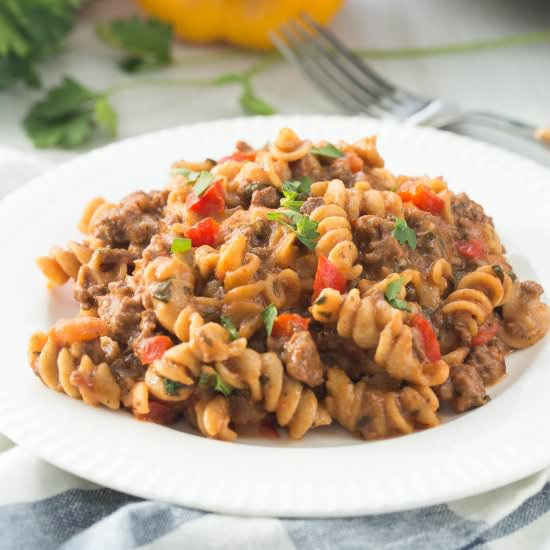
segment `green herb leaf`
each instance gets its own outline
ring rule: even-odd
[[[310,219],[308,216],[294,210],[286,210],[282,212],[269,212],[266,216],[268,220],[277,221],[291,230],[296,233],[297,238],[301,242],[310,250],[314,250],[317,241],[320,236],[317,230],[319,223]]]
[[[158,283],[154,285],[152,293],[153,297],[158,300],[166,303],[170,301],[172,292],[171,284],[171,280],[169,278],[168,280]]]
[[[125,19],[115,19],[111,21],[99,23],[96,27],[97,35],[106,43],[127,53],[128,57],[122,61],[121,66],[127,72],[135,72],[171,63],[172,26],[154,18],[144,19],[134,17]]]
[[[221,325],[226,329],[229,334],[230,340],[235,340],[239,338],[239,335],[237,330],[231,319],[227,316],[223,315],[220,318]]]
[[[409,304],[404,300],[397,298],[404,284],[404,280],[400,277],[391,282],[386,288],[385,293],[385,298],[394,308],[406,311],[411,312],[412,310]]]
[[[36,147],[49,147],[76,148],[89,140],[95,127],[101,127],[106,129],[111,133],[116,131],[116,115],[104,96],[90,90],[71,78],[65,78],[61,84],[49,90],[45,99],[35,104],[25,118],[24,123],[26,131]]]
[[[268,336],[270,336],[273,328],[274,323],[278,314],[278,310],[274,304],[269,304],[261,313]]]
[[[280,200],[280,206],[286,208],[299,212],[301,207],[305,201],[301,200],[296,200],[297,193],[287,193],[283,192],[285,197]]]
[[[287,180],[283,183],[282,190],[289,192],[294,192],[298,194],[309,194],[310,190],[313,180],[310,176],[305,176],[298,180]]]
[[[401,244],[405,243],[412,249],[416,249],[417,243],[417,237],[415,231],[409,227],[405,219],[400,218],[396,218],[394,224],[394,228],[392,232],[393,237]]]
[[[118,116],[110,104],[105,96],[98,99],[95,106],[94,113],[94,117],[97,124],[109,132],[113,137],[117,135],[118,120]]]
[[[240,103],[242,108],[246,113],[254,115],[271,115],[277,112],[276,110],[266,102],[255,94],[249,81],[246,81],[240,99]]]
[[[321,147],[317,148],[313,147],[310,151],[311,154],[313,154],[333,158],[339,158],[344,156],[344,153],[338,149],[331,143],[327,143],[327,144]]]
[[[296,191],[288,191],[283,188],[283,193],[284,197],[280,201],[280,205],[283,207],[288,208],[295,211],[299,211],[304,202],[303,200],[296,200],[299,195]]]
[[[199,385],[202,387],[210,387],[216,391],[226,396],[226,397],[230,395],[234,389],[231,385],[227,384],[217,373],[213,374],[207,374],[205,373],[200,376],[199,381]]]
[[[185,168],[176,168],[171,171],[172,176],[173,175],[181,175],[185,177],[187,181],[187,183],[192,183],[196,181],[199,177],[201,173]]]
[[[310,250],[314,250],[318,239],[319,239],[320,235],[317,230],[318,226],[318,222],[311,220],[307,215],[302,215],[296,223],[296,234],[298,239]]]
[[[171,246],[171,253],[184,253],[192,248],[192,243],[191,239],[187,238],[177,237],[173,239]]]
[[[234,388],[228,384],[218,375],[216,375],[215,380],[214,386],[214,390],[226,396],[229,396],[232,392]]]
[[[192,189],[197,197],[202,195],[211,185],[215,177],[213,174],[207,171],[201,171],[197,182]]]
[[[281,206],[298,212],[305,201],[298,198],[309,193],[312,183],[312,178],[308,176],[304,176],[301,180],[288,180],[283,183],[282,190],[284,197],[280,202]]]
[[[84,0],[1,0],[0,5],[0,89],[4,89],[22,81],[29,86],[36,87],[41,83],[37,70],[38,64],[46,58],[60,49],[66,36],[73,25],[77,8],[84,3]]]
[[[282,225],[286,226],[288,228],[293,231],[295,231],[295,226],[291,225],[286,214],[287,213],[292,211],[285,211],[284,213],[279,211],[267,212],[266,218],[271,221],[276,221]]]
[[[168,395],[174,396],[178,395],[179,391],[179,389],[183,387],[185,385],[181,383],[161,376],[163,384],[165,390]]]

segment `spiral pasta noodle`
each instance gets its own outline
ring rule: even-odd
[[[278,308],[289,308],[297,305],[301,296],[302,288],[301,282],[297,272],[291,269],[285,269],[277,273],[268,275],[265,281],[264,293],[267,303],[272,303]]]
[[[317,208],[311,213],[310,218],[319,224],[318,229],[320,237],[315,248],[315,252],[317,256],[326,256],[331,263],[335,265],[346,278],[351,280],[359,277],[363,267],[356,263],[358,256],[357,248],[353,241],[350,222],[348,220],[346,213],[341,207],[334,205],[324,205]]]
[[[299,251],[296,242],[296,237],[295,233],[287,231],[285,228],[279,226],[272,231],[269,242],[269,246],[273,251],[273,262],[279,267],[284,269],[293,266],[297,259]]]
[[[472,336],[476,335],[480,326],[492,312],[494,308],[502,305],[509,300],[512,289],[512,282],[509,276],[501,269],[496,272],[492,266],[484,266],[463,276],[460,280],[455,291],[448,296],[442,308],[442,312],[447,315],[460,315],[464,318],[467,328]],[[500,279],[497,273],[502,274]]]
[[[250,392],[251,398],[255,401],[264,401],[265,410],[275,414],[278,425],[288,428],[289,436],[293,439],[301,439],[308,430],[314,427],[330,424],[331,420],[326,410],[318,401],[314,393],[300,382],[285,374],[284,366],[275,353],[268,353],[260,354],[248,348],[240,355],[224,363],[216,363],[216,370],[223,380],[233,387],[240,389],[247,388]]]
[[[153,307],[156,316],[160,324],[167,330],[174,333],[179,314],[187,306],[194,291],[195,277],[191,268],[183,261],[176,257],[159,257],[152,261],[145,269],[143,278],[146,286],[152,297]]]
[[[304,157],[310,152],[312,145],[309,140],[301,140],[294,131],[288,128],[282,128],[279,132],[270,150],[272,157],[278,160],[283,160],[288,162],[298,160]]]
[[[440,258],[433,263],[431,267],[429,276],[430,280],[437,288],[441,297],[444,294],[453,278],[453,274],[451,265],[447,260]]]
[[[223,282],[226,289],[229,290],[247,283],[251,281],[258,270],[260,266],[260,258],[254,254],[246,252],[247,244],[247,238],[242,234],[235,237],[225,245],[221,249],[215,269],[215,274],[218,279]]]
[[[229,427],[231,420],[230,416],[228,399],[221,395],[213,397],[202,398],[191,407],[191,412],[194,422],[201,433],[206,437],[226,441],[234,441],[237,437],[237,433]]]
[[[78,225],[78,229],[84,234],[91,234],[91,226],[92,220],[94,216],[102,207],[107,208],[110,206],[104,198],[100,197],[96,197],[88,202],[83,212],[80,220]]]
[[[402,311],[392,308],[386,301],[378,288],[362,299],[358,289],[353,289],[343,298],[338,291],[331,289],[324,289],[311,308],[313,318],[323,323],[336,322],[336,330],[342,338],[352,339],[360,348],[376,350],[374,357],[377,364],[381,366],[393,377],[399,380],[405,380],[422,385],[436,385],[444,382],[449,372],[449,366],[442,361],[433,362],[424,362],[417,357],[413,348],[413,337],[411,328],[404,323],[404,315]]]
[[[347,188],[341,180],[326,181],[318,182],[312,185],[311,191],[314,196],[322,196],[324,200],[325,204],[333,204],[343,209],[351,222],[356,221],[360,216],[369,214],[384,217],[388,216],[403,217],[403,204],[401,198],[394,192],[383,190],[372,189],[370,184],[366,181],[362,181],[356,182],[353,188]]]
[[[187,400],[195,390],[200,371],[200,362],[192,351],[189,343],[184,343],[172,347],[165,352],[161,358],[153,362],[146,370],[143,381],[139,381],[133,384],[123,399],[124,406],[133,411],[134,415],[138,417],[147,417],[151,412],[151,397],[166,403],[179,403]]]
[[[332,368],[328,370],[327,381],[327,388],[328,394],[325,401],[329,412],[338,422],[351,432],[359,432],[367,439],[376,439],[398,434],[404,434],[411,433],[417,427],[427,428],[437,426],[440,422],[436,413],[439,407],[439,402],[434,392],[428,386],[407,386],[395,392],[391,391],[382,391],[378,389],[369,387],[367,383],[363,381],[353,384],[347,375],[339,368]]]
[[[74,399],[81,399],[89,405],[101,404],[112,409],[120,408],[121,390],[106,362],[95,364],[89,356],[76,353],[66,346],[61,346],[51,337],[39,332],[34,334],[29,341],[29,357],[31,366],[36,375],[50,388],[65,393]]]
[[[394,315],[381,333],[379,342],[374,355],[376,363],[384,368],[394,378],[407,381],[424,386],[435,386],[443,383],[449,377],[449,366],[442,360],[434,361],[423,361],[415,354],[414,350],[412,328],[405,324],[402,316]]]
[[[550,311],[548,306],[540,302],[540,296],[544,290],[537,283],[529,282],[517,282],[513,284],[502,308],[503,326],[500,337],[506,344],[515,349],[522,349],[538,342],[546,333],[550,325]]]
[[[39,268],[46,277],[48,281],[48,285],[52,287],[62,285],[70,279],[76,280],[81,266],[89,261],[94,250],[88,245],[74,242],[69,242],[67,250],[56,246],[52,247],[48,256],[38,257],[36,261]]]

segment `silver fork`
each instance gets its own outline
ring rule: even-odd
[[[299,19],[291,20],[281,27],[278,32],[270,34],[271,39],[284,57],[301,69],[310,80],[329,98],[350,112],[367,114],[377,118],[387,118],[411,124],[425,125],[440,128],[459,123],[475,124],[495,129],[536,142],[550,145],[550,128],[537,128],[530,124],[497,114],[481,111],[464,111],[454,104],[434,98],[423,97],[412,93],[387,81],[347,47],[332,33],[318,24],[305,13]]]

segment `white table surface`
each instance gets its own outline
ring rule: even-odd
[[[350,45],[368,48],[426,46],[499,37],[518,33],[550,29],[550,2],[530,0],[349,0],[334,21],[333,28]],[[455,101],[467,108],[491,109],[540,125],[550,125],[550,42],[542,44],[467,54],[417,59],[376,61],[371,63],[385,76],[414,91]],[[159,87],[130,90],[113,98],[113,102],[120,115],[119,139],[166,127],[202,120],[241,115],[238,99],[239,87],[208,88],[204,89]],[[131,0],[97,0],[84,14],[65,51],[42,67],[45,84],[50,86],[58,82],[63,75],[71,75],[95,89],[102,89],[127,78],[116,66],[117,53],[98,41],[93,30],[94,20],[135,11]],[[338,113],[339,109],[323,98],[296,70],[285,63],[277,65],[255,79],[255,86],[260,95],[283,113]],[[44,93],[19,88],[0,95],[0,144],[35,153],[42,161],[59,162],[103,143],[100,139],[78,151],[35,150],[22,130],[21,121],[28,107]],[[205,76],[246,67],[250,62],[244,55],[242,60],[225,60],[204,66],[192,67],[178,66],[160,71],[150,76]],[[550,152],[516,142],[507,142],[497,139],[498,143],[550,165]],[[176,50],[177,57],[197,54],[198,49],[179,45]]]

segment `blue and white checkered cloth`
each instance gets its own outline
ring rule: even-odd
[[[117,550],[138,548],[144,550],[355,550],[383,549],[400,550],[474,550],[535,550],[550,549],[550,469],[498,490],[450,503],[404,512],[344,519],[284,519],[248,518],[207,513],[164,503],[144,500],[94,485],[46,463],[20,447],[14,446],[0,434],[0,550]],[[43,169],[38,163],[21,162],[21,157],[4,153],[0,158],[0,197]]]
[[[5,550],[118,550],[134,548],[153,550],[283,550],[374,549],[411,550],[442,549],[537,550],[550,548],[550,469],[501,489],[455,502],[405,512],[343,519],[284,519],[248,518],[208,513],[154,501],[147,501],[94,485],[46,463],[19,447],[13,446],[0,436],[0,549]]]

